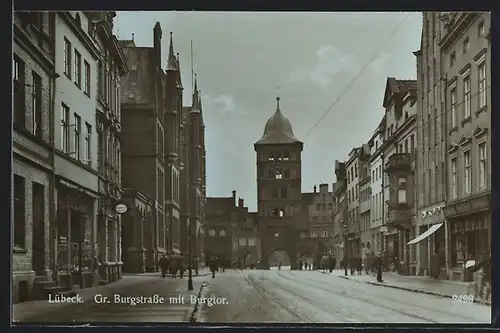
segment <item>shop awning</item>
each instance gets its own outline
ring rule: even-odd
[[[415,244],[423,240],[428,237],[439,229],[443,224],[444,223],[440,223],[432,225],[427,231],[426,231],[414,239],[408,242],[407,245],[410,245]]]

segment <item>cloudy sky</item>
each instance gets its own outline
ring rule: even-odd
[[[310,192],[315,184],[335,182],[333,169],[335,160],[344,160],[352,148],[367,142],[383,115],[382,101],[387,76],[392,76],[401,79],[416,79],[416,64],[413,52],[419,48],[422,21],[420,13],[276,13],[144,12],[119,12],[115,25],[115,32],[120,39],[131,39],[133,33],[137,46],[152,46],[153,28],[156,21],[160,22],[163,32],[163,61],[166,66],[169,41],[169,32],[173,32],[175,52],[179,52],[185,92],[184,105],[191,105],[191,73],[190,40],[194,47],[194,70],[198,75],[199,87],[202,91],[206,133],[207,159],[207,191],[209,196],[229,196],[234,188],[251,209],[256,210],[256,166],[253,145],[262,135],[265,123],[275,110],[278,85],[282,112],[290,119],[296,136],[304,142],[302,192]],[[313,126],[362,70],[362,74],[313,131]],[[385,47],[369,62],[385,42]]]

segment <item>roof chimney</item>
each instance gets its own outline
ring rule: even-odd
[[[236,206],[236,190],[234,190],[232,191],[233,205]]]
[[[244,206],[244,200],[243,198],[239,198],[238,203],[238,207],[243,208]]]
[[[314,185],[314,193],[317,193],[317,187],[318,186]]]

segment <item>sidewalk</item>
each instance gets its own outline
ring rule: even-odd
[[[105,296],[110,296],[115,293],[119,293],[125,295],[131,292],[136,292],[145,291],[146,295],[152,292],[161,292],[161,294],[172,296],[184,295],[185,299],[190,299],[190,295],[200,295],[204,285],[203,279],[197,278],[193,279],[194,291],[186,291],[187,279],[163,279],[156,274],[156,276],[142,276],[138,274],[135,275],[125,275],[118,281],[102,286],[96,286],[74,291],[69,296],[78,295],[85,304],[57,303],[48,303],[48,300],[37,300],[14,304],[12,308],[12,320],[19,323],[33,321],[41,317],[43,322],[43,318],[48,318],[47,321],[52,321],[54,317],[64,318],[71,317],[76,313],[83,313],[87,312],[90,316],[101,309],[95,307],[94,297],[99,294]],[[185,304],[182,317],[171,318],[167,321],[175,322],[188,320],[189,321],[196,311],[197,304]],[[164,313],[168,316],[167,311]]]
[[[384,281],[380,283],[376,281],[376,277],[372,275],[352,275],[344,276],[344,270],[337,269],[330,273],[325,273],[349,280],[358,282],[404,290],[438,296],[445,297],[453,297],[454,295],[458,296],[467,294],[468,283],[455,281],[443,280],[435,280],[426,276],[406,276],[391,272],[384,272],[382,277]],[[481,299],[475,299],[474,302],[489,305],[492,303]]]
[[[145,273],[124,273],[123,276],[147,276],[145,277],[161,276],[161,272],[147,272]],[[194,270],[193,269],[192,274],[193,278],[199,276],[197,277],[202,277],[211,275],[211,273],[208,267],[201,267],[198,272],[198,275],[196,275]],[[186,270],[184,274],[184,278],[188,278],[188,271]],[[171,274],[167,274],[167,276],[171,278]],[[179,275],[177,273],[176,278],[179,278]]]

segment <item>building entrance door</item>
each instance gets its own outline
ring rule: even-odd
[[[32,244],[32,249],[33,253],[32,260],[32,268],[37,276],[41,276],[45,275],[45,233],[46,235],[45,227],[45,189],[43,185],[34,182],[32,192],[32,208],[33,230],[32,235],[33,239]]]

